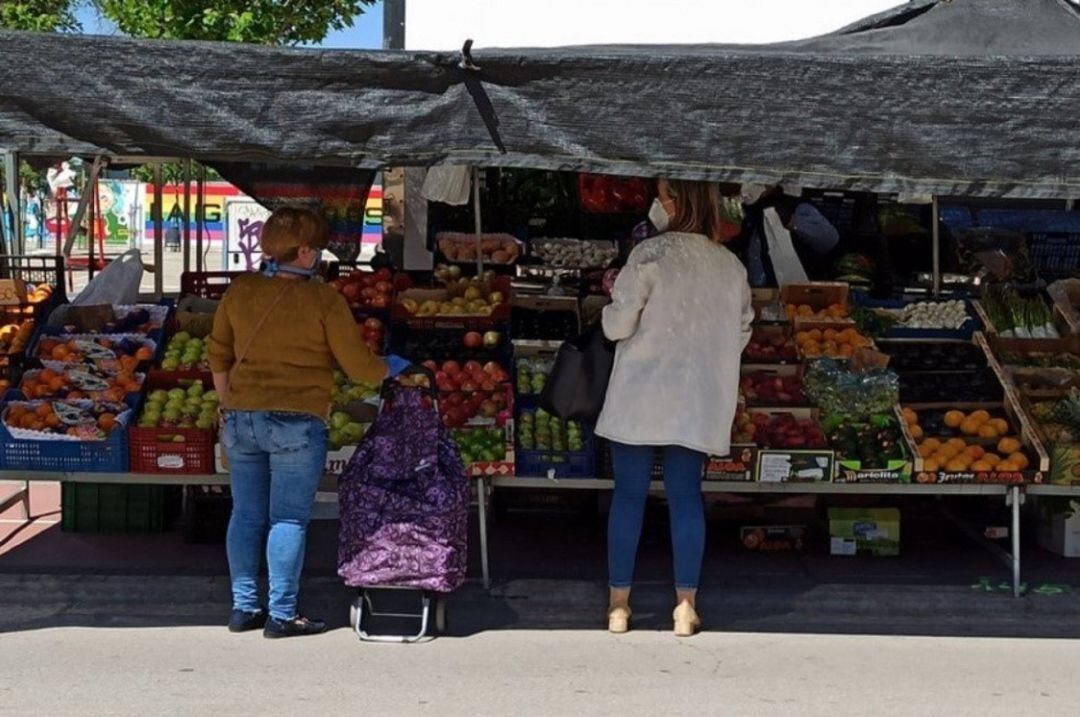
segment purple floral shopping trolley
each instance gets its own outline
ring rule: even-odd
[[[458,448],[439,416],[433,391],[402,386],[397,381],[384,384],[380,412],[339,479],[340,527],[337,572],[348,586],[360,589],[351,609],[351,623],[360,640],[414,642],[430,634],[446,630],[445,595],[462,585],[466,575],[468,508],[471,492]],[[393,588],[419,591],[421,608],[419,613],[376,612],[372,590]],[[365,617],[417,618],[421,627],[415,635],[371,635],[364,626]],[[407,373],[427,375],[420,367]]]

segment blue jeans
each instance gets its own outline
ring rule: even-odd
[[[676,446],[635,446],[611,442],[615,485],[608,523],[608,551],[609,585],[614,588],[629,588],[632,584],[638,546],[656,451],[661,450],[663,454],[664,484],[669,509],[675,583],[676,589],[696,589],[699,583],[705,544],[705,520],[701,486],[702,474],[707,457],[702,453]]]
[[[319,482],[325,471],[328,432],[325,422],[309,414],[261,411],[227,411],[221,438],[229,460],[233,508],[227,534],[227,553],[232,583],[233,609],[254,612],[260,609],[256,585],[262,556],[265,550],[269,574],[269,614],[276,619],[288,620],[297,616],[297,600],[306,544],[306,531]]]

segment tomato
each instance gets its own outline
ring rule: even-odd
[[[381,293],[387,294],[391,293],[393,287],[391,283],[387,281],[379,281],[374,284],[377,291]]]
[[[363,287],[373,287],[378,281],[373,274],[362,274],[360,280]]]
[[[371,299],[370,304],[373,308],[387,308],[390,304],[389,297],[383,294],[378,294]]]
[[[377,270],[374,274],[377,281],[391,281],[392,277],[392,273],[390,269],[384,267]]]
[[[452,360],[448,360],[443,363],[442,368],[443,371],[452,376],[457,374],[461,372],[461,367],[459,363]]]
[[[341,292],[348,302],[353,303],[357,302],[361,297],[361,288],[355,284],[347,284],[341,288]]]
[[[360,289],[360,296],[364,299],[369,301],[377,295],[377,291],[372,286],[366,286]]]
[[[365,329],[376,330],[374,329],[383,330],[383,325],[382,321],[374,317],[370,317],[364,321],[363,326]],[[429,363],[435,363],[430,361],[425,363],[426,366],[428,362]]]
[[[483,370],[481,364],[474,360],[472,360],[465,363],[462,369],[467,373],[471,375]]]

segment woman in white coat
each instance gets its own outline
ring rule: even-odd
[[[689,637],[701,628],[696,609],[696,594],[704,554],[705,520],[701,489],[703,469],[709,455],[727,455],[736,407],[740,356],[749,340],[753,313],[746,271],[737,257],[721,245],[721,196],[717,184],[660,179],[658,196],[648,216],[660,234],[635,247],[614,285],[611,304],[604,309],[602,321],[605,336],[618,343],[611,378],[595,434],[610,440],[616,479],[608,526],[609,600],[609,631],[622,633],[629,629],[629,597],[642,523],[656,452],[661,452],[670,517],[677,607],[673,615],[676,635]]]

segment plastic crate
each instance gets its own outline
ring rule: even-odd
[[[230,489],[224,486],[186,486],[182,520],[184,541],[188,543],[205,544],[223,543],[225,539],[232,510],[232,499]]]
[[[62,531],[67,532],[110,533],[145,533],[162,532],[168,530],[179,511],[181,499],[181,488],[176,486],[78,483],[63,483],[62,488]]]
[[[64,303],[67,299],[64,277],[65,261],[63,256],[31,255],[0,255],[0,276],[7,278],[15,278],[20,279],[28,283],[39,284],[43,283],[51,285],[54,289],[53,297],[57,303]]]
[[[208,271],[206,272],[184,272],[181,276],[181,296],[192,295],[208,299],[220,300],[234,278],[249,272],[239,271]]]
[[[1042,277],[1047,279],[1066,278],[1071,277],[1080,266],[1080,234],[1059,232],[1035,232],[1028,236],[1030,262]]]
[[[140,427],[133,424],[129,429],[130,459],[131,471],[138,473],[163,474],[204,475],[215,473],[214,448],[217,440],[216,431],[212,429],[159,427]],[[203,380],[205,384],[209,384],[202,374],[195,372],[154,372],[150,374],[145,384],[146,392],[184,388],[197,380]],[[207,385],[205,389],[210,390],[213,386]]]
[[[104,441],[64,441],[16,439],[4,425],[0,424],[0,469],[5,470],[60,472],[96,472],[123,473],[129,471],[129,452],[127,426],[115,428]]]
[[[555,478],[593,478],[595,473],[595,453],[592,441],[587,439],[584,450],[580,452],[526,451],[518,448],[515,454],[516,460],[516,475],[531,477],[547,477],[552,470]]]

